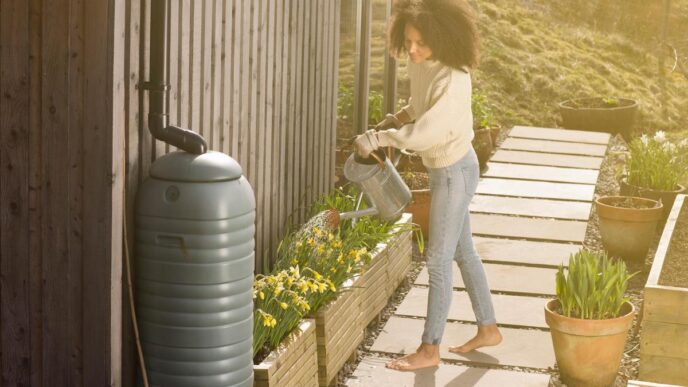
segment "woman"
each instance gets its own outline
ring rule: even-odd
[[[473,12],[463,0],[399,0],[395,6],[390,32],[390,45],[393,55],[408,54],[408,72],[411,83],[410,103],[394,115],[390,114],[376,127],[357,137],[354,144],[358,153],[365,158],[379,147],[389,146],[417,151],[428,170],[432,200],[430,215],[427,267],[429,274],[428,310],[421,343],[416,352],[389,362],[386,367],[401,370],[412,370],[439,365],[439,348],[445,326],[452,295],[452,259],[458,263],[478,324],[476,335],[462,345],[448,348],[453,353],[465,353],[480,347],[500,344],[502,337],[496,324],[490,292],[482,262],[473,245],[468,206],[476,189],[479,177],[478,161],[472,146],[471,80],[469,72],[478,62],[478,34]]]

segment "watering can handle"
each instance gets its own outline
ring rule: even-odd
[[[382,170],[385,170],[386,166],[382,159],[375,153],[373,152],[369,154],[371,155],[370,156],[377,160]]]

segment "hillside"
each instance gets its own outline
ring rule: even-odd
[[[666,130],[682,137],[687,133],[679,132],[688,128],[688,73],[681,73],[681,69],[688,69],[688,0],[673,0],[668,28],[668,40],[677,51],[679,62],[676,66],[672,50],[662,47],[666,76],[660,77],[657,56],[661,29],[662,1],[615,0],[471,0],[479,15],[482,54],[480,67],[474,72],[474,87],[486,95],[493,108],[496,121],[506,128],[516,124],[555,127],[559,125],[558,102],[571,98],[586,96],[615,96],[637,99],[641,105],[637,131]],[[384,55],[384,26],[378,15],[384,11],[383,2],[375,2],[373,18],[380,21],[374,25],[371,53],[371,91],[381,91],[382,66]],[[341,42],[340,71],[340,85],[352,85],[353,45],[351,40],[343,37]],[[398,97],[403,98],[409,93],[403,60],[399,69]]]

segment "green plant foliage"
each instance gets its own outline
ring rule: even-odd
[[[569,257],[568,269],[564,268],[563,264],[559,266],[556,276],[556,293],[562,309],[562,314],[568,317],[584,319],[606,319],[618,317],[622,306],[628,299],[624,296],[626,291],[629,279],[635,274],[629,274],[625,263],[621,260],[610,258],[603,252],[595,252],[582,249]]]
[[[481,90],[474,90],[471,99],[472,111],[473,115],[474,129],[489,128],[494,127],[494,114],[486,96]]]
[[[254,311],[253,350],[256,355],[263,349],[272,350],[294,329],[305,314],[314,313],[323,305],[337,296],[349,279],[364,272],[371,259],[371,252],[379,243],[387,240],[396,233],[408,230],[410,225],[398,225],[370,216],[360,218],[357,222],[343,219],[335,229],[324,215],[324,211],[333,209],[339,212],[350,211],[354,209],[358,192],[351,188],[335,190],[319,199],[310,209],[311,218],[306,224],[292,230],[283,238],[278,249],[278,258],[273,272],[268,275],[257,275],[254,284]]]
[[[627,180],[628,184],[650,189],[670,191],[675,190],[677,186],[688,173],[688,139],[683,140],[677,144],[667,139],[664,132],[658,130],[652,138],[644,134],[639,138],[634,139],[629,145],[629,156],[627,160]]]
[[[354,90],[351,88],[344,85],[340,82],[338,90],[338,96],[337,111],[338,117],[345,120],[349,120],[353,116],[354,100]],[[368,125],[374,125],[380,122],[384,117],[384,97],[382,93],[370,89],[368,99]]]

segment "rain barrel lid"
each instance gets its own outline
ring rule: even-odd
[[[157,159],[151,167],[150,172],[151,177],[164,180],[192,182],[212,182],[232,180],[240,178],[242,174],[241,166],[231,157],[221,152],[209,151],[203,154],[198,155],[176,150]]]

